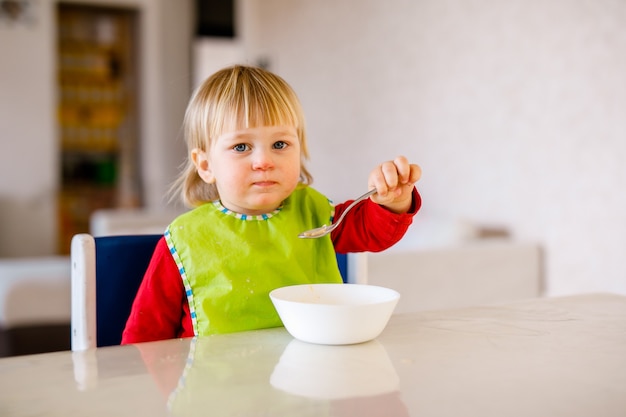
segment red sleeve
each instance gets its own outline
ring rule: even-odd
[[[397,214],[390,211],[368,199],[361,202],[347,213],[342,223],[330,234],[336,251],[340,253],[359,252],[379,252],[389,248],[402,238],[411,224],[414,216],[419,210],[421,206],[421,197],[415,188],[413,194],[413,203],[408,213]],[[336,205],[334,218],[338,219],[346,208],[353,200]]]
[[[183,285],[178,269],[163,237],[158,242],[133,304],[130,315],[122,336],[122,344],[136,343],[182,337],[189,337],[194,335]]]

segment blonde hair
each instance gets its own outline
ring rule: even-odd
[[[183,124],[183,130],[187,147],[189,153],[196,148],[208,153],[216,138],[225,132],[255,127],[280,125],[293,126],[296,130],[300,142],[301,156],[301,166],[300,181],[305,184],[312,184],[312,177],[304,163],[309,157],[306,138],[304,116],[298,97],[286,81],[275,74],[263,69],[249,66],[237,65],[218,71],[204,81],[194,92],[187,107]],[[199,176],[189,156],[181,175],[171,189],[180,193],[186,205],[195,207],[220,198],[215,184],[207,184]]]

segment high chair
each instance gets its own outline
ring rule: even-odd
[[[78,351],[102,346],[119,345],[124,327],[128,318],[132,304],[157,242],[163,236],[158,234],[146,235],[110,236],[94,237],[89,234],[78,234],[73,237],[71,244],[71,289],[72,295],[71,318],[71,350]]]
[[[71,351],[80,351],[103,346],[120,345],[122,334],[135,297],[158,240],[163,236],[159,234],[93,237],[89,234],[78,234],[73,237],[71,244]],[[348,263],[346,254],[337,254],[338,264],[345,282],[348,275]]]

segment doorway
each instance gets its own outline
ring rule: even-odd
[[[61,175],[57,207],[59,227],[58,253],[69,254],[71,237],[76,234],[89,232],[89,220],[95,210],[110,208],[133,208],[143,206],[139,149],[138,62],[137,57],[138,11],[134,9],[59,3],[57,7],[57,92],[59,156]]]

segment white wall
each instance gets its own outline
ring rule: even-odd
[[[517,239],[542,243],[546,253],[547,293],[553,296],[594,290],[626,293],[626,195],[623,191],[626,175],[626,2],[619,0],[384,0],[241,0],[255,18],[247,35],[248,55],[270,57],[273,69],[286,78],[298,92],[307,113],[315,185],[337,201],[360,194],[366,186],[366,175],[376,163],[402,153],[423,167],[423,178],[419,184],[424,200],[423,216],[434,214],[509,227]]]
[[[145,20],[141,38],[145,45],[142,57],[141,77],[142,113],[142,166],[145,203],[148,208],[157,209],[170,205],[168,191],[172,183],[178,175],[186,154],[186,149],[181,130],[184,114],[193,84],[191,45],[194,31],[193,20],[194,0],[142,0],[142,8],[145,12]]]
[[[549,295],[594,291],[626,292],[626,198],[622,191],[626,175],[626,53],[626,2],[619,0],[317,0],[240,0],[242,51],[248,62],[269,57],[271,66],[296,88],[307,111],[315,186],[337,200],[355,196],[366,186],[366,175],[376,163],[402,152],[421,165],[425,173],[419,185],[424,198],[423,216],[438,215],[509,226],[517,239],[544,244]],[[57,181],[55,121],[53,0],[37,1],[37,24],[23,27],[0,25],[0,255],[45,253],[53,251],[55,235],[53,202]],[[88,3],[132,5],[142,9],[142,82],[144,175],[149,206],[161,206],[167,185],[174,178],[185,150],[178,132],[191,85],[188,51],[180,44],[189,33],[182,28],[189,17],[191,0],[121,0],[104,2],[84,0]]]
[[[29,24],[0,22],[0,157],[0,256],[32,256],[52,254],[56,249],[56,195],[59,183],[59,167],[56,128],[56,32],[55,11],[57,2],[52,0],[33,2],[32,19]],[[193,0],[108,0],[76,0],[72,3],[132,7],[140,12],[139,30],[140,91],[141,113],[140,140],[142,148],[142,168],[146,206],[156,208],[167,205],[165,194],[177,174],[186,151],[179,131],[192,83],[190,68]]]
[[[55,242],[56,224],[53,220],[55,207],[54,199],[58,180],[58,160],[50,156],[57,154],[55,128],[55,112],[56,98],[54,89],[55,75],[52,69],[55,49],[54,26],[52,19],[39,18],[33,22],[29,21],[12,25],[7,22],[0,22],[0,222],[0,255],[10,255],[30,251],[35,254],[49,253]],[[35,16],[51,16],[54,10],[52,2],[39,2]]]

